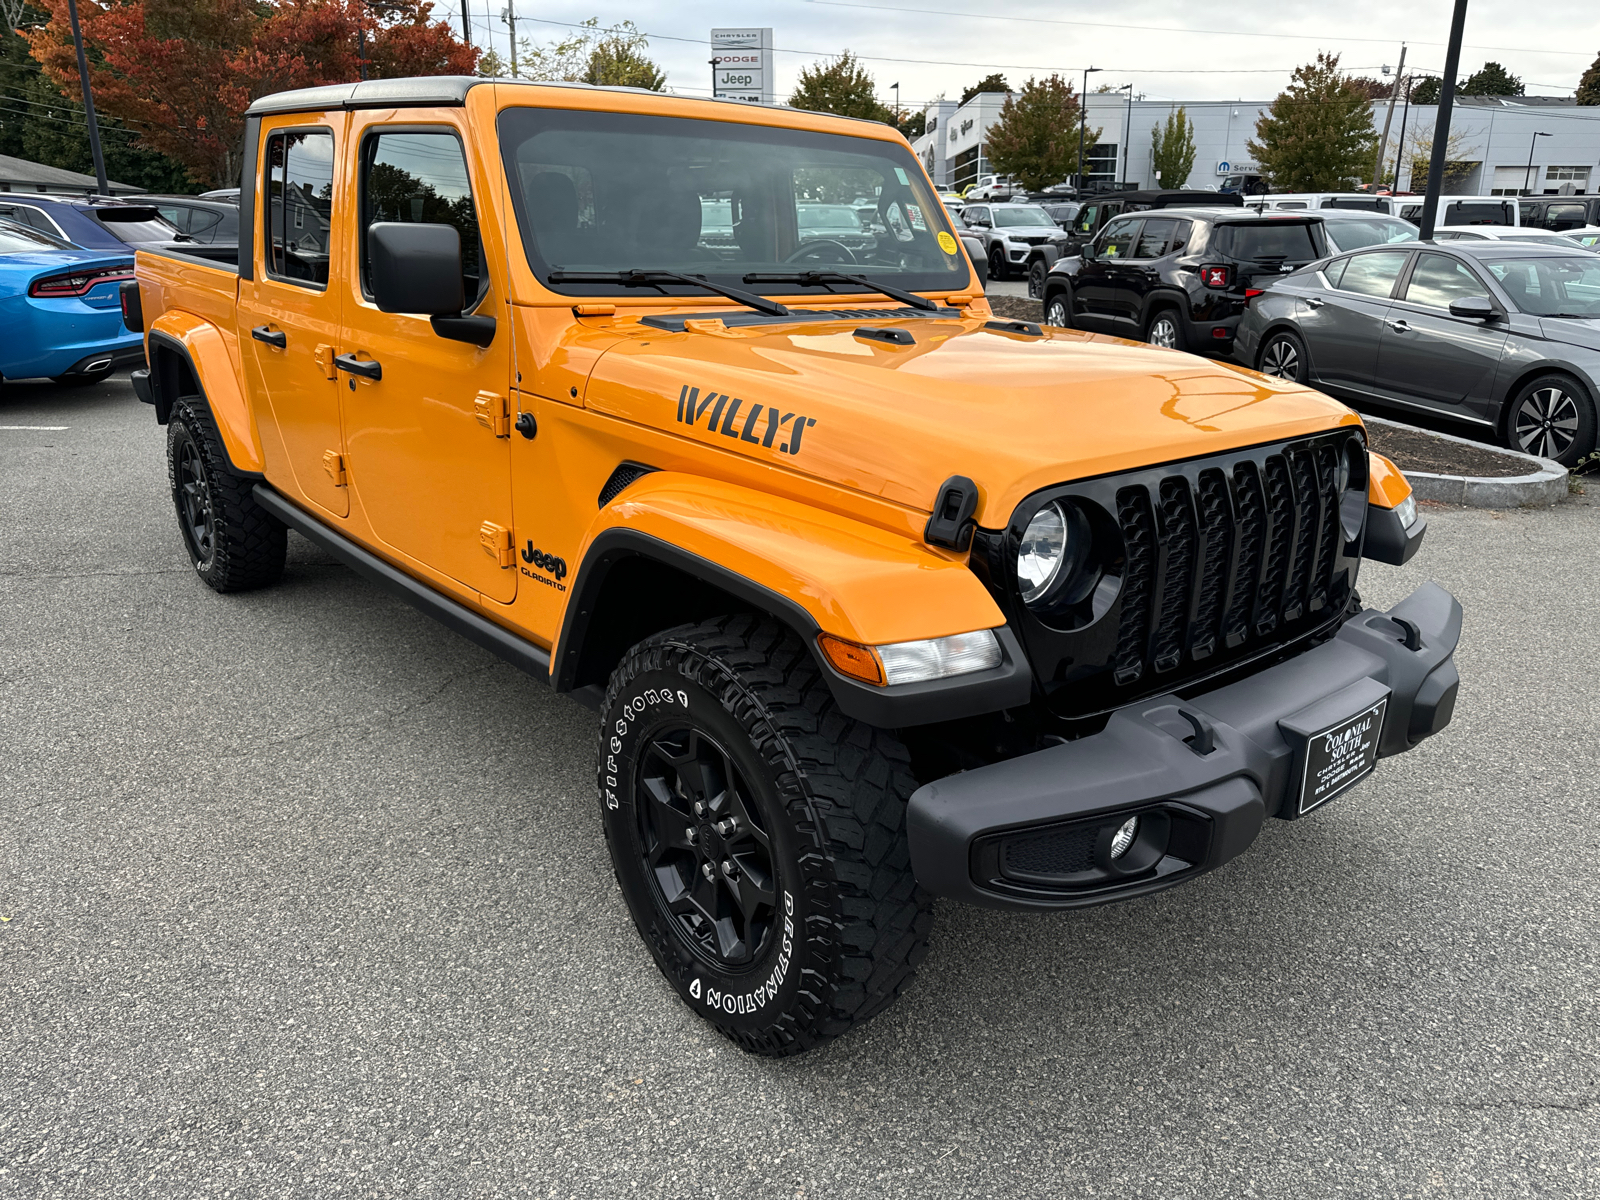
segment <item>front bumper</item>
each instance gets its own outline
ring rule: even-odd
[[[1300,765],[1309,733],[1389,697],[1378,742],[1378,758],[1404,752],[1444,727],[1452,717],[1459,680],[1452,658],[1460,633],[1462,610],[1451,594],[1429,582],[1386,613],[1369,608],[1347,621],[1334,639],[1237,682],[1185,699],[1169,694],[1118,710],[1098,734],[942,779],[918,789],[909,802],[907,831],[917,881],[936,894],[991,907],[1036,910],[1084,907],[1163,890],[1215,868],[1249,848],[1267,815],[1296,817]],[[1116,830],[1133,816],[1141,817],[1139,841],[1116,861],[1106,851]]]

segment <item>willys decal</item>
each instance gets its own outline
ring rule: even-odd
[[[781,432],[785,438],[776,444],[780,452],[793,455],[799,454],[805,430],[816,424],[816,419],[793,413],[782,413],[776,408],[755,404],[744,410],[744,400],[710,390],[703,398],[699,389],[684,385],[678,398],[677,421],[695,427],[709,412],[709,419],[703,427],[707,433],[718,433],[736,440],[772,449]]]

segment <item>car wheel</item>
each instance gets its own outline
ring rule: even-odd
[[[286,527],[256,503],[252,480],[233,472],[205,402],[198,396],[180,397],[173,406],[168,427],[169,480],[184,546],[199,577],[218,593],[245,590],[271,584],[281,575],[286,555]]]
[[[1181,320],[1175,310],[1168,308],[1159,310],[1152,316],[1146,328],[1144,340],[1154,346],[1182,351],[1188,347]]]
[[[989,274],[991,279],[1002,280],[1009,278],[1009,273],[1006,255],[996,246],[988,252]]]
[[[1028,272],[1028,294],[1030,299],[1042,299],[1043,297],[1048,268],[1042,259],[1036,259],[1030,266]]]
[[[1551,374],[1537,377],[1522,387],[1513,398],[1507,420],[1507,444],[1514,449],[1554,460],[1570,468],[1595,451],[1597,422],[1595,405],[1587,390],[1568,376]]]
[[[928,947],[933,905],[912,874],[905,825],[906,802],[916,786],[905,747],[890,734],[844,716],[804,643],[771,618],[740,615],[664,631],[631,648],[612,675],[601,714],[598,780],[602,819],[617,879],[638,931],[666,978],[690,1008],[747,1051],[774,1057],[792,1056],[826,1043],[883,1010],[908,986]]]
[[[1265,374],[1299,383],[1306,382],[1308,375],[1308,361],[1303,341],[1295,334],[1284,331],[1271,335],[1263,345],[1259,357],[1258,370]]]
[[[1070,309],[1067,298],[1066,293],[1057,293],[1046,303],[1044,322],[1048,325],[1066,329],[1072,328]]]

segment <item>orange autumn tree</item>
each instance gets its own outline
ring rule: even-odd
[[[474,73],[479,52],[458,40],[444,23],[432,20],[429,0],[274,0],[81,0],[79,7],[96,106],[138,132],[140,141],[182,163],[196,181],[218,187],[238,182],[244,111],[255,98],[285,89],[354,81],[360,77],[362,43],[368,78]],[[48,24],[26,33],[34,57],[65,95],[75,95],[80,86],[65,0],[33,0],[51,14]]]

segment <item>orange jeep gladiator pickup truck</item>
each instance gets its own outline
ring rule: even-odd
[[[247,113],[237,260],[187,246],[140,252],[124,308],[146,336],[149,366],[134,383],[167,431],[170,480],[183,543],[202,582],[226,593],[277,579],[290,527],[458,632],[597,711],[597,802],[623,897],[652,956],[688,1006],[750,1051],[785,1056],[819,1045],[887,1007],[927,953],[935,896],[1017,910],[1060,910],[1138,897],[1188,881],[1248,849],[1266,817],[1301,818],[1448,723],[1456,697],[1460,606],[1431,583],[1385,613],[1360,606],[1359,560],[1407,561],[1425,532],[1402,475],[1368,449],[1356,414],[1306,387],[1163,349],[993,317],[935,191],[904,139],[885,125],[790,110],[598,88],[435,77],[322,87],[259,99]]]

